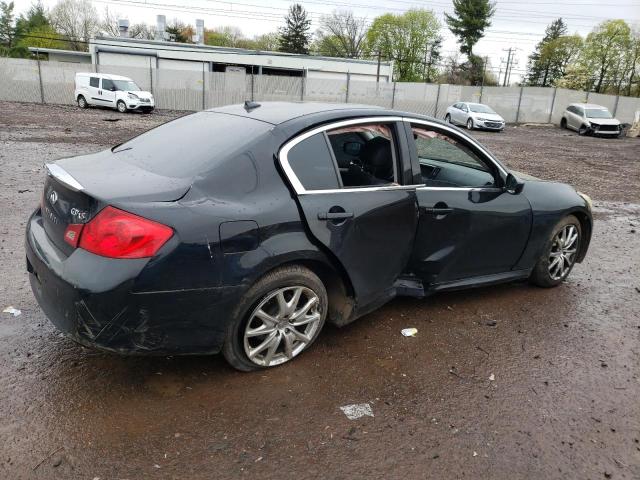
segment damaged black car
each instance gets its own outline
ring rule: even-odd
[[[592,231],[591,201],[568,185],[515,175],[467,133],[432,118],[366,106],[276,102],[222,107],[181,117],[103,152],[60,160],[49,164],[41,204],[28,220],[26,232],[27,267],[33,292],[45,314],[63,334],[83,345],[123,354],[223,354],[232,366],[245,371],[278,365],[291,360],[313,344],[326,322],[344,326],[400,295],[423,297],[439,292],[527,279],[536,286],[556,287],[586,255]]]

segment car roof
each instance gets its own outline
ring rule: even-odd
[[[99,73],[87,72],[79,72],[75,74],[77,75],[75,76],[90,76],[108,79],[115,80],[121,80],[132,81],[132,79],[128,77],[118,75],[108,74]]]
[[[398,115],[397,111],[386,110],[379,107],[368,105],[337,103],[303,102],[255,102],[258,106],[254,108],[245,108],[245,104],[240,104],[214,108],[206,110],[210,112],[223,113],[240,116],[278,125],[296,118],[318,114],[330,113],[332,112],[336,114],[358,112],[366,115],[375,112],[377,115],[382,110],[389,114]]]
[[[583,103],[573,103],[568,106],[575,106],[583,108],[600,109],[607,110],[607,108],[603,106],[595,104]]]

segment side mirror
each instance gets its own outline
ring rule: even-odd
[[[359,156],[362,149],[363,144],[358,142],[345,142],[343,145],[343,149],[344,153],[348,154],[348,155],[357,157]]]
[[[524,186],[524,182],[519,179],[514,175],[512,173],[508,173],[505,182],[504,186],[504,190],[508,193],[513,194],[518,194],[522,192]]]

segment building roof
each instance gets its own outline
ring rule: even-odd
[[[310,55],[246,49],[198,44],[184,43],[142,39],[138,39],[123,37],[111,37],[97,36],[91,40],[104,45],[104,42],[114,42],[109,46],[120,46],[123,44],[130,48],[148,48],[147,45],[151,45],[157,50],[171,50],[198,51],[216,53],[220,53],[265,56],[278,56],[290,58],[311,59],[323,61],[369,64],[377,65],[377,60],[368,60]],[[392,63],[387,61],[382,61],[381,65],[388,66]]]
[[[85,56],[90,57],[92,53],[82,51],[68,50],[51,48],[29,47],[27,48],[33,53],[52,53],[68,55],[81,56]]]

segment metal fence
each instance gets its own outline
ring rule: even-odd
[[[278,100],[297,101],[342,102],[375,105],[442,118],[448,106],[461,100],[487,103],[510,123],[558,123],[563,111],[569,103],[586,101],[606,106],[620,121],[632,123],[635,111],[640,110],[640,98],[598,94],[558,88],[528,87],[488,87],[399,82],[393,83],[353,80],[346,74],[344,80],[261,75],[247,75],[235,72],[223,73],[204,71],[175,70],[104,65],[78,64],[7,58],[0,58],[0,100],[31,102],[54,104],[74,104],[74,78],[76,73],[89,71],[122,75],[133,79],[141,88],[154,94],[157,109],[199,110],[251,100],[260,101]]]

